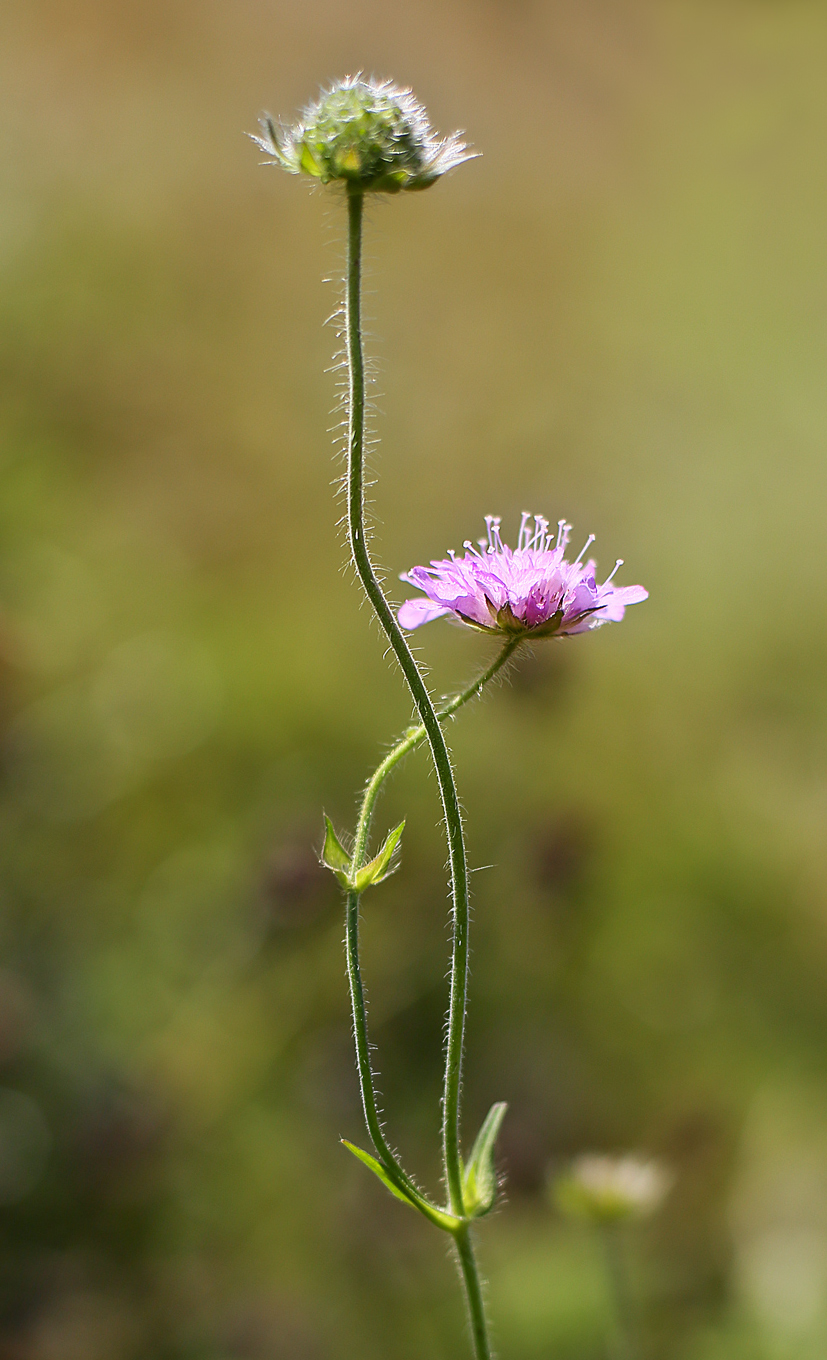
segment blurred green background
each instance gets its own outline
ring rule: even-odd
[[[266,168],[245,136],[263,107],[286,120],[330,78],[360,69],[412,85],[443,132],[461,126],[484,156],[429,192],[371,206],[367,242],[377,408],[375,549],[389,577],[477,535],[489,511],[514,527],[524,507],[596,533],[600,565],[649,586],[651,601],[591,638],[546,646],[450,729],[475,873],[475,937],[466,1098],[468,1135],[495,1098],[511,1102],[501,1146],[508,1198],[479,1236],[503,1360],[600,1360],[608,1306],[595,1245],[547,1206],[547,1172],[582,1150],[641,1148],[670,1162],[677,1181],[665,1208],[631,1245],[654,1360],[817,1360],[827,1349],[827,1039],[825,493],[827,10],[820,0],[418,0],[402,5],[272,0],[4,0],[0,17],[0,704],[2,708],[0,1003],[0,1357],[4,1360],[450,1360],[466,1353],[459,1291],[443,1242],[348,1158],[337,1138],[364,1143],[351,1050],[337,889],[316,865],[322,808],[346,828],[359,785],[411,710],[344,561],[331,451],[333,326],[344,242],[342,201]],[[365,905],[365,966],[390,1133],[417,1174],[436,1192],[440,1039],[446,995],[447,892],[435,786],[422,751],[393,780],[377,829],[407,816],[403,870]],[[441,623],[416,637],[437,692],[466,681],[490,655],[486,640]]]

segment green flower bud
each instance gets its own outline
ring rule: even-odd
[[[400,88],[388,81],[366,80],[357,75],[337,82],[304,112],[302,119],[293,127],[278,127],[268,114],[261,119],[261,136],[252,138],[274,162],[293,174],[306,173],[326,184],[339,181],[370,192],[394,192],[426,188],[450,169],[473,157],[458,133],[440,140],[431,129],[425,110],[409,90]]]

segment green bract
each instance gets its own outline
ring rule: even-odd
[[[494,1160],[495,1143],[508,1106],[505,1102],[497,1102],[491,1108],[479,1132],[463,1177],[463,1197],[465,1212],[470,1217],[478,1217],[490,1212],[495,1202],[498,1184]]]
[[[293,174],[306,173],[326,184],[339,181],[373,192],[395,192],[425,188],[450,169],[472,157],[458,134],[439,140],[431,128],[425,110],[410,91],[387,81],[366,80],[357,75],[336,83],[305,111],[301,121],[291,128],[278,127],[268,114],[261,119],[261,136],[252,138],[274,161]]]
[[[404,1189],[394,1181],[388,1171],[377,1158],[343,1138],[341,1142],[355,1157],[368,1167],[396,1198],[415,1207],[437,1226],[446,1231],[454,1233],[462,1227],[462,1220],[450,1213],[440,1209],[433,1205],[410,1184]]]
[[[325,814],[325,840],[321,858],[322,864],[331,870],[345,890],[361,893],[368,887],[381,882],[391,874],[396,866],[393,862],[405,825],[404,821],[390,832],[376,857],[360,868],[354,870],[351,857],[344,849],[329,818]]]

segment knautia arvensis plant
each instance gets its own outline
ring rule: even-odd
[[[364,196],[423,189],[473,156],[458,133],[440,140],[413,94],[388,82],[356,76],[334,83],[292,127],[280,127],[265,115],[257,142],[273,164],[343,190],[347,206],[348,238],[344,299],[344,333],[347,374],[346,488],[348,537],[354,567],[405,678],[419,718],[384,758],[365,786],[349,851],[326,818],[323,862],[336,875],[345,893],[347,964],[362,1103],[374,1153],[346,1145],[397,1196],[453,1239],[464,1286],[475,1357],[486,1360],[492,1355],[471,1226],[492,1209],[499,1188],[493,1154],[506,1105],[493,1105],[466,1160],[461,1151],[460,1106],[466,1016],[469,946],[469,879],[460,806],[443,724],[500,673],[525,639],[570,635],[623,616],[624,605],[646,598],[643,588],[596,584],[593,561],[563,559],[569,530],[562,520],[553,547],[546,520],[525,516],[514,552],[501,542],[498,519],[491,518],[479,551],[467,544],[467,555],[413,568],[405,578],[425,592],[425,598],[408,602],[395,614],[376,575],[368,549],[364,513],[365,367],[361,320],[361,257]],[[374,855],[369,849],[372,818],[383,782],[405,755],[427,740],[436,772],[448,844],[452,909],[452,948],[442,1104],[442,1155],[446,1203],[438,1203],[422,1191],[402,1165],[385,1135],[374,1084],[360,962],[360,896],[389,874],[399,851],[404,823],[390,831]],[[437,709],[403,632],[448,612],[501,641],[499,652],[473,683]]]

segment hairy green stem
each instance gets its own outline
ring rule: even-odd
[[[469,1322],[477,1360],[491,1360],[492,1354],[488,1332],[483,1295],[472,1244],[469,1226],[467,1222],[454,1235],[461,1275],[465,1289],[469,1318]]]
[[[459,1104],[468,970],[468,874],[460,808],[448,750],[433,703],[412,654],[377,579],[367,549],[364,522],[364,471],[363,466],[365,399],[364,361],[361,330],[361,236],[363,193],[352,187],[348,196],[349,220],[346,320],[349,381],[348,478],[348,525],[352,554],[361,582],[403,671],[433,754],[447,831],[451,877],[454,933],[443,1118],[443,1147],[445,1171],[451,1209],[457,1216],[463,1213],[461,1160],[459,1141]]]
[[[365,1120],[375,1149],[390,1180],[426,1218],[445,1231],[455,1232],[462,1220],[439,1208],[427,1199],[407,1174],[385,1138],[377,1103],[368,1037],[366,1009],[359,957],[359,893],[350,890],[346,896],[346,950],[357,1062]]]
[[[459,1118],[467,991],[469,906],[468,873],[460,808],[447,745],[432,701],[413,656],[375,574],[367,548],[364,521],[364,461],[365,381],[361,321],[361,256],[363,191],[352,182],[348,187],[348,246],[346,288],[346,337],[349,386],[347,451],[348,455],[348,531],[353,560],[364,589],[403,671],[433,755],[447,832],[453,908],[453,942],[443,1107],[443,1162],[451,1213],[461,1220],[464,1216]],[[471,1315],[479,1320],[473,1332],[477,1360],[488,1360],[489,1351],[476,1266],[470,1239],[457,1240]],[[476,1283],[477,1305],[472,1305],[470,1281]],[[348,913],[358,915],[358,898]]]
[[[357,1060],[365,1119],[376,1151],[394,1184],[414,1199],[419,1210],[441,1227],[452,1230],[446,1215],[424,1197],[402,1167],[384,1136],[379,1113],[370,1054],[366,1009],[359,954],[359,908],[360,894],[351,891],[347,895],[346,922],[347,964],[352,1006]],[[362,801],[352,859],[353,872],[362,867],[367,857],[367,840],[372,816],[381,787],[396,765],[411,751],[421,744],[425,736],[425,728],[421,725],[408,731],[383,760],[369,780]],[[479,696],[487,683],[501,670],[517,647],[519,639],[510,639],[491,664],[472,684],[451,699],[436,715],[442,723],[473,698]]]
[[[423,724],[409,730],[388,754],[368,781],[360,810],[352,858],[354,869],[361,868],[366,858],[367,842],[372,816],[378,795],[385,780],[402,758],[421,744],[427,733]],[[486,685],[503,667],[519,645],[520,638],[512,638],[507,641],[490,666],[465,689],[450,699],[446,705],[437,712],[437,718],[441,723],[451,716],[472,699],[479,696]]]

